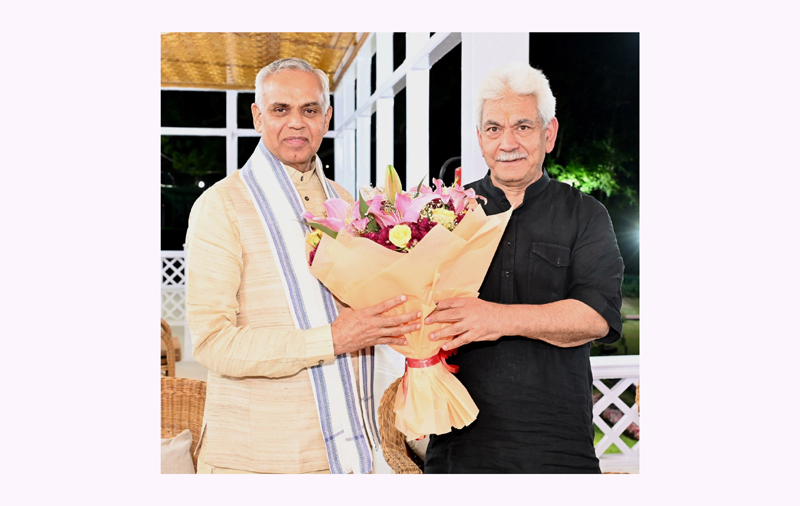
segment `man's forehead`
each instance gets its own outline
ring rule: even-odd
[[[318,78],[314,74],[298,71],[289,70],[274,75],[267,78],[264,82],[264,94],[269,103],[275,102],[282,103],[299,103],[303,104],[313,102],[322,103],[323,99],[323,90]]]
[[[513,95],[485,101],[483,109],[483,122],[491,121],[496,122],[505,122],[516,123],[527,120],[535,123],[539,115],[535,97],[531,96],[523,96]]]
[[[319,106],[321,107],[324,103],[320,100],[310,100],[306,101],[302,100],[292,100],[290,99],[286,100],[279,97],[271,97],[267,96],[267,106],[274,106],[291,107],[298,106],[302,107]]]
[[[517,125],[528,124],[535,127],[539,122],[537,111],[510,111],[494,112],[485,110],[483,116],[483,125]]]

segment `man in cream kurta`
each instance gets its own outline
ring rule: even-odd
[[[280,267],[251,194],[239,170],[205,191],[192,208],[187,236],[187,312],[196,360],[209,369],[203,433],[199,447],[198,472],[313,473],[330,471],[313,389],[307,368],[330,362],[338,355],[350,352],[358,387],[359,383],[356,351],[380,344],[405,344],[402,335],[419,327],[417,314],[388,317],[381,314],[400,303],[402,297],[359,311],[343,308],[331,324],[302,330],[295,324],[281,278]],[[255,128],[261,133],[263,146],[279,163],[296,190],[305,209],[317,216],[324,215],[323,170],[316,154],[331,117],[331,109],[327,103],[327,77],[301,60],[289,59],[276,61],[261,71],[256,80],[257,103],[252,105]],[[341,186],[326,180],[340,197],[352,203],[352,197]]]

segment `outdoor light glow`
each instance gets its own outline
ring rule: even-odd
[[[326,170],[328,167],[329,169],[329,165],[325,165]]]
[[[205,185],[204,181],[200,181],[199,180],[198,185],[200,188],[204,188],[205,186]]]

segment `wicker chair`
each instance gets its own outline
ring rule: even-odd
[[[173,337],[171,328],[165,320],[161,318],[161,369],[162,373],[166,372],[166,377],[175,377],[176,362],[180,360],[180,343],[177,337]]]
[[[206,393],[206,382],[185,378],[161,377],[161,439],[172,438],[188,428],[192,433],[191,456],[196,471],[197,459],[195,452],[201,433]]]
[[[422,474],[424,463],[406,444],[405,437],[395,426],[395,415],[394,408],[395,398],[402,376],[386,389],[379,406],[379,430],[383,455],[388,465],[398,474]]]

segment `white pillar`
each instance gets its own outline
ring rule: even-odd
[[[386,97],[378,97],[376,104],[376,185],[382,185],[387,164],[394,165],[394,131],[393,127],[394,119],[393,115],[394,101],[393,93],[390,87]],[[378,86],[390,78],[393,71],[393,33],[389,32],[376,33],[377,52],[376,63],[376,82]]]
[[[238,92],[235,90],[226,90],[226,174],[230,175],[238,169],[238,164],[237,155],[238,151],[237,130],[237,102]]]
[[[341,129],[342,146],[342,163],[341,172],[337,169],[337,181],[357,199],[356,186],[355,161],[356,154],[355,151],[355,135],[356,121],[349,123],[345,128]],[[355,108],[355,78],[353,65],[351,66],[344,75],[339,85],[342,89],[342,109],[339,117],[341,121],[354,114]],[[340,129],[337,125],[337,134]]]
[[[462,33],[462,63],[461,98],[462,102],[461,119],[461,154],[462,180],[464,184],[480,179],[487,173],[488,167],[482,157],[477,139],[476,128],[474,117],[474,96],[481,81],[495,67],[514,61],[529,62],[529,33]]]
[[[426,184],[429,180],[429,71],[426,65],[425,69],[415,70],[409,67],[406,82],[407,111],[406,115],[407,133],[407,156],[406,179],[402,187],[407,189],[418,184],[423,177]],[[406,33],[406,61],[411,60],[415,54],[419,52],[429,39],[429,32]]]
[[[362,187],[371,185],[371,168],[370,164],[371,156],[371,115],[368,110],[364,116],[358,117],[356,121],[356,192]],[[368,102],[371,94],[371,58],[373,53],[372,49],[375,39],[371,36],[359,53],[355,63],[357,67],[356,94],[356,106],[357,110]],[[357,200],[358,196],[353,192],[353,197]]]
[[[337,134],[334,138],[334,169],[333,180],[344,186],[344,137]],[[334,132],[339,133],[341,128],[341,124],[344,119],[343,94],[341,85],[332,94],[334,111],[335,115]]]

